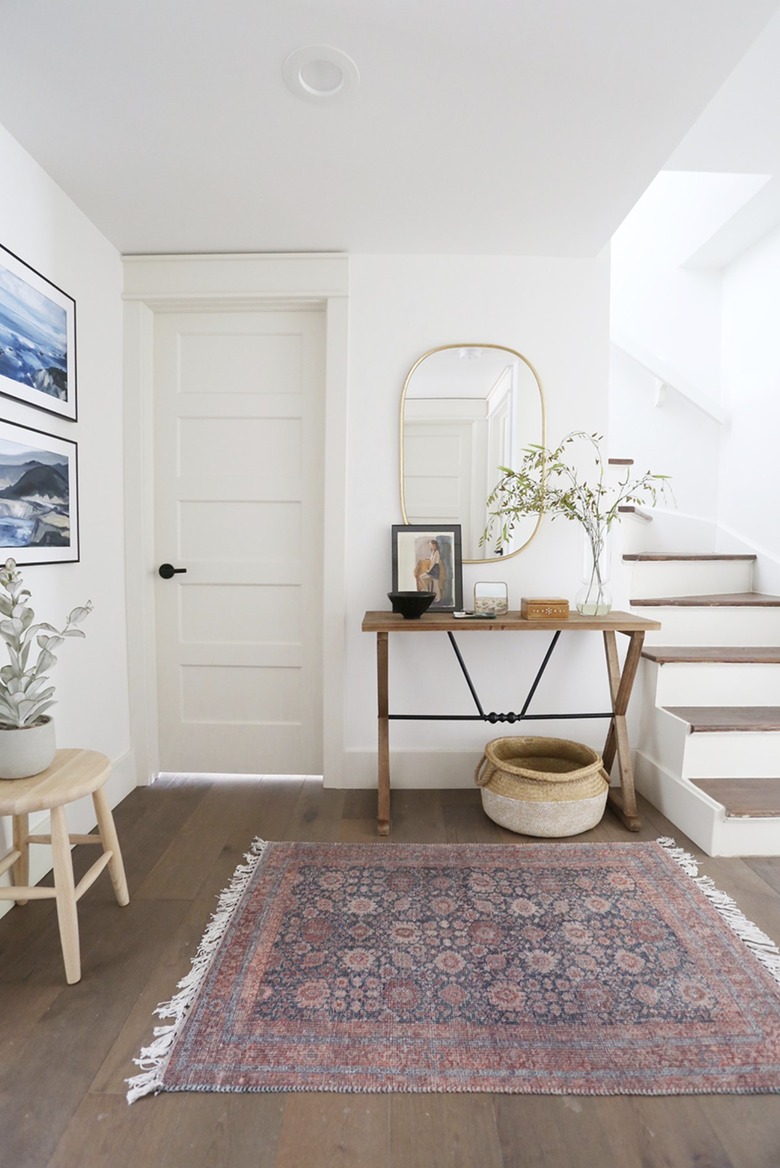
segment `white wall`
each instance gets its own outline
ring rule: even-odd
[[[616,456],[633,458],[638,475],[648,471],[670,476],[674,501],[668,504],[676,509],[673,519],[675,530],[681,517],[694,517],[714,523],[717,515],[718,483],[718,457],[721,426],[686,398],[668,389],[659,389],[658,380],[617,346],[612,346],[610,366],[611,405],[610,416],[611,449]],[[684,551],[706,551],[713,535],[710,529],[706,535],[697,531],[693,542],[682,547]],[[649,545],[661,524],[656,523],[652,529],[643,531],[644,551],[655,550]],[[672,550],[670,524],[662,525],[666,550]],[[686,526],[684,539],[692,538]]]
[[[718,461],[721,425],[692,402],[697,401],[721,413],[721,333],[722,283],[720,269],[689,267],[691,257],[745,198],[750,187],[731,176],[661,172],[614,235],[611,246],[611,335],[615,344],[612,355],[610,423],[616,452],[635,459],[638,471],[670,474],[678,515],[715,522],[717,510]],[[692,394],[693,401],[670,389],[658,390],[661,379]],[[713,537],[710,530],[685,550],[708,550],[703,541]],[[639,362],[644,358],[652,367],[652,372]]]
[[[389,609],[387,593],[391,586],[391,524],[401,522],[398,475],[399,405],[403,382],[414,361],[426,350],[447,343],[499,343],[519,350],[536,366],[546,394],[548,441],[555,441],[574,428],[605,432],[607,423],[609,257],[592,260],[551,260],[514,257],[362,256],[351,257],[346,575],[345,774],[325,779],[370,787],[375,782],[376,708],[374,638],[359,631],[364,611]],[[394,723],[391,727],[394,784],[437,783],[444,786],[470,782],[475,760],[486,740],[513,730],[476,723]],[[537,539],[516,558],[499,564],[464,568],[466,602],[477,579],[507,580],[511,608],[518,609],[521,595],[562,595],[572,600],[580,584],[581,544],[579,528],[560,520],[545,520]],[[473,713],[473,705],[446,638],[391,638],[391,710]],[[486,709],[518,710],[550,638],[546,633],[523,634],[522,643],[510,636],[468,632],[460,640]],[[533,708],[549,711],[606,709],[609,703],[600,637],[563,637]],[[524,723],[524,732],[553,734],[603,744],[606,723]]]
[[[780,229],[775,230],[725,270],[723,285],[723,384],[732,421],[722,439],[719,508],[720,523],[754,545],[755,549],[780,561],[780,525],[778,521],[778,442],[780,438],[780,351],[777,340],[780,293]]]
[[[60,747],[87,747],[106,753],[115,765],[107,791],[114,804],[136,784],[129,731],[125,612],[123,533],[124,526],[121,368],[121,274],[119,254],[20,146],[0,126],[0,243],[77,300],[78,423],[69,422],[0,396],[0,418],[78,441],[81,561],[75,564],[39,565],[22,568],[37,617],[57,624],[75,606],[90,598],[96,607],[84,627],[86,638],[65,643],[52,675],[58,701],[53,710]],[[90,803],[80,802],[70,820],[76,831],[94,825]],[[9,822],[0,820],[0,853],[9,835]]]
[[[611,330],[615,342],[611,362],[611,432],[615,443],[644,467],[670,474],[678,509],[643,534],[641,550],[744,551],[760,553],[755,587],[772,593],[780,590],[780,539],[777,522],[776,450],[780,421],[780,362],[776,342],[776,307],[780,293],[780,230],[774,230],[725,267],[697,268],[718,253],[718,242],[765,177],[754,175],[663,173],[656,179],[613,238]],[[619,347],[626,342],[673,383],[689,388],[720,422],[671,389],[662,389],[658,400],[659,379]]]

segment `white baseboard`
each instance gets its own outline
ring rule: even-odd
[[[136,786],[136,766],[134,752],[131,750],[113,763],[112,772],[104,787],[111,808],[116,807]],[[87,834],[97,825],[91,798],[87,796],[68,806],[66,813],[70,832],[74,834]],[[35,885],[52,869],[51,850],[48,845],[33,845],[30,850],[30,884]],[[30,833],[50,835],[50,815],[47,810],[30,816]],[[0,854],[6,854],[12,843],[12,827],[11,818],[0,818]],[[14,902],[2,900],[0,904],[0,918],[14,906]],[[5,874],[0,880],[3,885],[10,885],[9,875]]]

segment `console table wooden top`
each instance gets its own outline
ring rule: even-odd
[[[625,612],[613,611],[603,616],[587,616],[574,612],[565,618],[529,619],[523,617],[516,611],[491,619],[463,617],[458,619],[450,612],[427,612],[417,619],[405,619],[400,614],[384,611],[367,611],[364,616],[361,631],[368,632],[407,633],[476,631],[480,632],[503,631],[610,631],[628,633],[638,631],[645,632],[662,628],[659,622]]]
[[[632,766],[626,723],[626,713],[640,659],[646,632],[661,629],[660,622],[620,611],[613,611],[603,616],[589,616],[573,613],[566,618],[530,620],[513,611],[493,619],[456,617],[451,613],[429,612],[416,619],[405,619],[402,615],[385,611],[367,611],[363,617],[362,631],[375,634],[377,651],[378,761],[378,811],[377,822],[379,834],[388,835],[390,828],[390,770],[389,721],[398,716],[389,712],[389,638],[391,634],[437,633],[454,634],[460,632],[553,632],[553,642],[542,666],[542,672],[561,632],[599,632],[603,638],[612,709],[606,716],[611,721],[602,755],[607,774],[617,757],[621,787],[609,789],[609,802],[629,830],[639,830]],[[617,633],[628,636],[628,647],[622,667],[617,648]],[[529,714],[510,717],[518,724]],[[484,722],[492,719],[479,715]]]

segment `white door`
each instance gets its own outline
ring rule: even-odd
[[[320,774],[322,769],[322,531],[325,332],[322,311],[246,310],[156,313],[154,347],[155,417],[155,539],[157,563],[185,569],[168,579],[157,577],[156,618],[161,770],[174,772]]]
[[[411,413],[404,426],[404,497],[406,514],[410,523],[460,523],[464,555],[468,558],[477,554],[478,541],[485,527],[484,458],[483,452],[485,441],[481,432],[485,428],[484,408],[480,417],[469,418],[440,416],[437,420],[416,420],[407,400],[407,413]],[[457,403],[469,407],[472,403]]]

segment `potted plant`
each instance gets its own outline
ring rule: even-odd
[[[79,626],[93,609],[91,602],[72,610],[63,629],[59,630],[49,623],[35,623],[35,613],[28,603],[30,595],[14,560],[9,558],[0,572],[0,635],[6,646],[10,663],[0,669],[0,779],[29,777],[46,769],[53,759],[56,750],[53,719],[44,712],[54,704],[54,686],[48,686],[48,672],[57,662],[54,652],[70,637],[85,637]],[[37,656],[31,664],[33,642],[37,647]]]
[[[585,536],[586,565],[583,571],[584,586],[577,595],[576,606],[579,612],[589,615],[603,615],[611,609],[611,597],[606,586],[608,571],[606,562],[607,538],[612,524],[620,518],[620,508],[628,506],[655,505],[659,496],[668,493],[668,476],[648,472],[636,478],[629,478],[629,468],[617,482],[605,483],[606,466],[600,448],[601,436],[573,430],[552,450],[535,444],[526,448],[519,469],[501,468],[503,476],[487,500],[489,520],[482,542],[492,542],[499,549],[508,541],[518,520],[530,514],[549,513],[553,519],[560,515],[581,525]],[[594,467],[594,474],[583,474],[582,465]],[[584,449],[580,459],[572,457]]]

